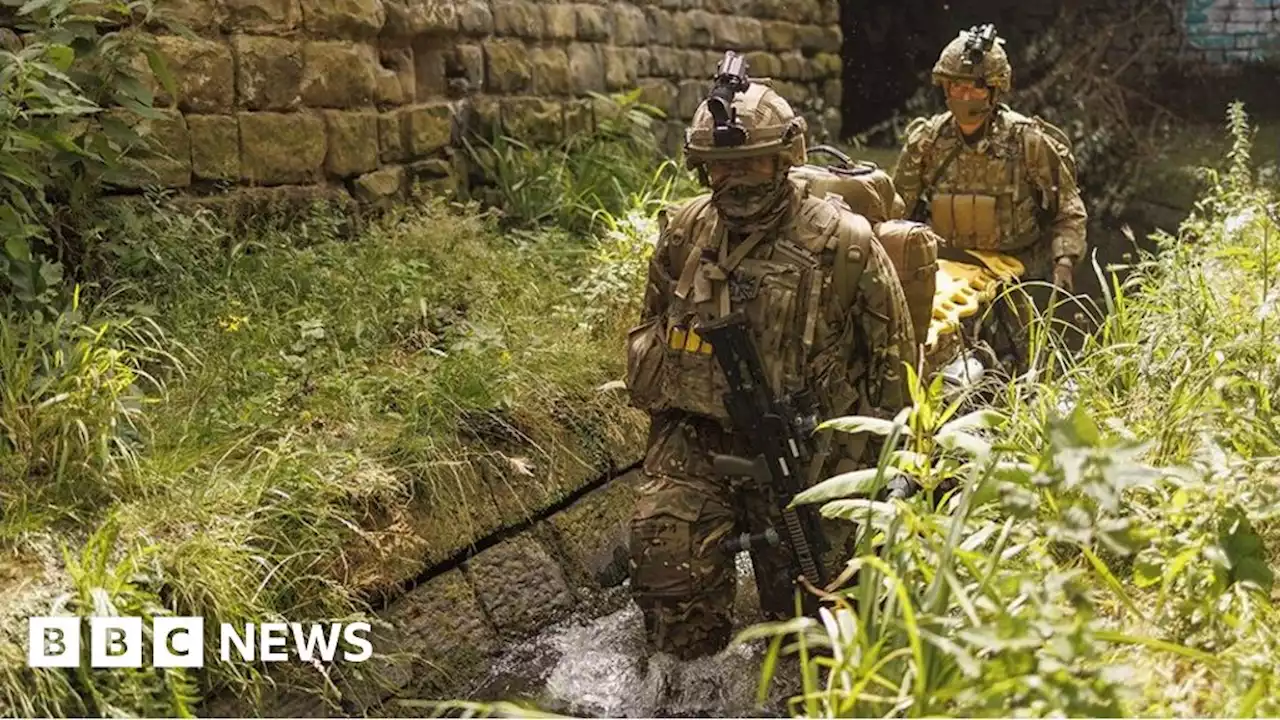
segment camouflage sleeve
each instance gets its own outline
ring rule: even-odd
[[[1044,198],[1047,208],[1056,207],[1057,211],[1050,221],[1049,229],[1052,239],[1052,256],[1054,260],[1069,256],[1076,265],[1083,259],[1087,249],[1086,233],[1088,216],[1074,173],[1064,158],[1065,149],[1061,148],[1042,131],[1034,128],[1025,133],[1025,156],[1028,176]]]
[[[905,142],[893,171],[893,183],[904,205],[904,216],[910,218],[923,191],[923,174],[925,155],[925,140],[928,121],[925,117],[915,118],[907,127]]]
[[[648,264],[647,277],[642,303],[640,320],[642,324],[665,311],[669,300],[669,293],[675,282],[668,270],[669,264],[668,254],[670,245],[668,233],[669,215],[675,213],[680,208],[662,209],[658,216],[658,237]]]

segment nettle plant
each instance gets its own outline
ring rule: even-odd
[[[144,72],[154,73],[173,96],[173,82],[142,24],[155,21],[149,0],[74,3],[69,0],[0,0],[4,29],[0,33],[0,238],[0,283],[6,303],[28,312],[52,314],[68,266],[73,270],[85,251],[79,238],[103,184],[139,168],[129,160],[149,151],[145,121],[158,116]],[[140,56],[148,59],[146,70],[136,61]]]
[[[959,416],[963,398],[944,403],[939,379],[925,386],[908,367],[913,404],[892,420],[855,416],[829,420],[819,429],[879,435],[885,439],[878,467],[834,477],[795,497],[795,504],[820,503],[823,516],[856,522],[856,551],[841,577],[854,586],[828,595],[820,622],[807,618],[755,626],[738,639],[771,638],[761,695],[783,650],[800,653],[804,693],[791,699],[793,710],[810,716],[1048,714],[1114,716],[1121,715],[1130,669],[1104,660],[1111,644],[1160,643],[1110,630],[1100,621],[1102,597],[1090,586],[1090,570],[1132,605],[1105,558],[1129,558],[1149,540],[1121,498],[1131,488],[1152,486],[1163,474],[1138,460],[1146,447],[1119,433],[1105,433],[1080,409],[1048,420],[1030,443],[1011,430],[1012,413],[987,408]],[[906,477],[924,490],[909,500],[871,500],[889,480]]]

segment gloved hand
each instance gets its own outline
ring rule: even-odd
[[[1066,256],[1058,259],[1053,268],[1053,284],[1058,288],[1069,293],[1073,292],[1074,284],[1073,276],[1074,272],[1074,266],[1072,260]]]

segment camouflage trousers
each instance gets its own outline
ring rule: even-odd
[[[631,525],[631,579],[633,596],[642,610],[648,640],[655,650],[687,659],[716,653],[728,644],[732,629],[737,577],[734,554],[721,548],[721,542],[744,532],[758,533],[771,526],[786,535],[772,493],[750,481],[740,484],[723,476],[692,477],[684,474],[647,471]],[[752,548],[751,558],[762,611],[769,620],[794,616],[795,592],[789,551],[784,547]],[[849,530],[832,523],[825,526],[829,548],[837,545],[830,540]],[[827,565],[848,557],[832,550],[827,553]]]

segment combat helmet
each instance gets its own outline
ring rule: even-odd
[[[946,45],[932,71],[934,83],[940,85],[946,80],[969,80],[998,92],[1008,92],[1011,87],[1012,68],[1003,46],[1004,38],[999,38],[993,25],[988,24],[961,31],[956,38]]]
[[[713,89],[697,110],[685,136],[686,165],[691,169],[701,169],[707,161],[777,155],[786,168],[804,164],[806,157],[805,135],[808,125],[776,91],[764,84],[751,81],[747,74],[747,59],[728,50],[718,66]]]

